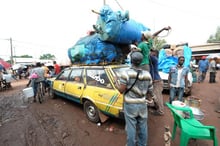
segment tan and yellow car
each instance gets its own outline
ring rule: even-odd
[[[81,66],[74,66],[64,69],[58,76],[51,80],[51,85],[52,97],[57,97],[57,96],[71,100],[80,104],[83,104],[83,108],[86,115],[89,120],[96,123],[100,121],[100,112],[108,116],[109,117],[124,118],[123,109],[123,95],[119,92],[115,86],[115,76],[120,77],[120,73],[124,70],[130,66],[124,65],[116,65],[94,66],[87,66],[83,65]]]

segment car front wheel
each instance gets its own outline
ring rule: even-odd
[[[87,100],[87,101],[84,102],[84,111],[86,115],[87,118],[91,121],[95,123],[99,122],[100,121],[99,112],[97,108],[92,102]]]
[[[50,87],[48,90],[49,97],[53,99],[55,99],[57,97],[55,93],[54,94],[54,90]]]

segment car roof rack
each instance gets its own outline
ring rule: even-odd
[[[77,63],[72,63],[71,67],[72,66],[76,65],[79,66],[101,66],[114,65],[127,65],[125,63],[117,62],[101,62],[97,64],[95,63],[91,64]]]

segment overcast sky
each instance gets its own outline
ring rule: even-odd
[[[74,45],[79,38],[85,36],[87,32],[92,29],[92,25],[96,23],[97,15],[91,12],[92,9],[99,11],[103,4],[104,0],[27,0],[0,0],[0,58],[9,59],[10,55],[10,43],[8,39],[11,37],[13,41],[13,51],[16,56],[27,54],[37,58],[39,58],[41,54],[50,53],[54,55],[58,58],[63,58],[67,57],[67,50]],[[220,26],[219,4],[219,0],[105,0],[106,3],[114,10],[128,10],[131,18],[142,23],[154,32],[166,26],[172,26],[172,32],[165,38],[168,43],[175,44],[184,42],[188,42],[190,46],[195,45],[205,44],[210,35],[214,34],[218,26]]]

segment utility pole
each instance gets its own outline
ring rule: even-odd
[[[13,65],[13,51],[12,42],[12,38],[10,38],[10,43],[11,53],[10,62],[11,60],[11,65]]]

